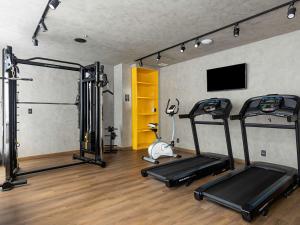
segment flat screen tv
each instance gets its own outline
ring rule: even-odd
[[[241,89],[245,89],[247,84],[247,67],[245,63],[244,64],[240,64],[224,67],[211,69],[207,70],[207,90],[208,92],[215,91],[230,90]]]

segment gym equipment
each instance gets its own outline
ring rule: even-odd
[[[107,83],[107,77],[104,73],[104,67],[98,62],[88,66],[83,66],[77,63],[69,62],[46,58],[38,57],[27,59],[19,59],[13,54],[12,47],[8,46],[3,50],[2,55],[2,111],[3,133],[1,158],[1,162],[5,167],[5,180],[1,186],[3,191],[11,190],[18,185],[22,185],[27,183],[27,179],[18,179],[19,177],[30,174],[82,164],[86,163],[95,164],[105,168],[105,163],[102,159],[102,151],[101,147],[102,137],[102,94],[103,88]],[[18,104],[39,104],[72,105],[77,106],[79,111],[80,145],[80,154],[72,157],[81,161],[63,165],[38,169],[30,171],[20,171],[18,160],[18,150],[19,144],[17,140],[17,128]],[[19,72],[18,64],[24,64],[28,65],[80,72],[79,87],[79,94],[76,103],[58,103],[36,102],[17,102],[17,81],[33,81],[29,78],[21,78],[17,76]],[[93,154],[94,158],[86,157],[85,153]]]
[[[179,101],[176,97],[176,101],[177,105],[173,104],[170,105],[170,99],[169,99],[166,107],[165,112],[168,115],[172,118],[172,135],[170,144],[166,143],[161,140],[162,138],[158,136],[157,132],[158,130],[158,124],[156,123],[149,123],[148,125],[149,129],[155,133],[156,139],[148,148],[148,153],[149,157],[147,157],[143,156],[142,159],[149,162],[156,164],[160,163],[157,159],[161,157],[169,157],[180,158],[181,156],[173,152],[173,149],[175,145],[174,143],[175,133],[175,120],[174,115],[176,115],[179,111]]]
[[[74,154],[73,159],[90,162],[91,162],[105,168],[106,164],[102,159],[103,157],[102,155],[103,151],[102,147],[103,137],[102,119],[103,103],[103,89],[108,83],[107,76],[104,72],[104,66],[98,62],[81,68],[81,74],[79,82],[79,93],[80,98],[79,102],[80,106],[79,114],[80,132],[80,155]],[[94,155],[94,158],[92,160],[86,157],[85,153]]]
[[[196,152],[196,156],[182,159],[152,167],[142,169],[141,174],[145,177],[149,175],[166,184],[167,188],[185,183],[189,184],[196,179],[212,174],[218,174],[229,169],[234,169],[234,165],[228,122],[229,115],[232,107],[230,100],[223,98],[211,98],[213,99],[208,99],[197,102],[192,109],[189,114],[179,115],[179,118],[186,118],[190,119]],[[200,149],[196,127],[197,124],[208,125],[220,125],[224,126],[226,140],[227,146],[228,156],[214,153],[200,153]],[[223,122],[211,121],[196,121],[195,118],[202,115],[211,115],[213,120],[219,119]]]
[[[255,216],[261,213],[265,216],[271,204],[279,197],[283,195],[287,196],[299,185],[300,167],[299,122],[300,97],[291,95],[269,95],[251,98],[245,102],[239,114],[231,117],[232,120],[240,120],[245,158],[245,168],[234,171],[220,178],[210,182],[202,186],[195,190],[194,195],[197,200],[207,199],[237,211],[242,214],[243,219],[250,222]],[[292,129],[296,131],[296,141],[297,155],[298,171],[293,168],[281,165],[261,162],[254,162],[250,163],[246,130],[246,127],[270,128],[287,129]],[[250,117],[261,116],[259,115],[282,117],[286,118],[288,123],[293,121],[294,125],[251,123],[245,123],[246,118]]]
[[[105,147],[109,147],[107,148],[109,149],[103,148],[104,149],[104,153],[117,153],[118,150],[113,147],[115,147],[118,145],[114,145],[114,141],[117,136],[115,132],[115,130],[119,130],[118,129],[113,127],[114,126],[110,126],[104,129],[109,132],[109,134],[104,136],[110,137],[110,143],[109,145],[105,145]]]

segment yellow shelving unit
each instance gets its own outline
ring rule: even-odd
[[[158,94],[158,71],[151,69],[136,67],[132,68],[132,146],[133,150],[138,150],[147,148],[155,139],[154,133],[150,131],[148,127],[148,123],[159,123]]]

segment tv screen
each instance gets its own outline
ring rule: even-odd
[[[207,90],[208,92],[215,91],[228,90],[241,89],[245,89],[246,87],[246,64],[244,63],[245,64],[240,64],[224,67],[212,69],[207,70]]]

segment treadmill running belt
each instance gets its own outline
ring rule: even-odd
[[[250,167],[250,168],[234,176],[229,179],[222,182],[217,185],[210,188],[207,191],[208,194],[212,194],[225,200],[236,204],[242,206],[258,195],[264,190],[270,186],[283,176],[286,174],[284,173],[272,170],[269,170],[257,167]]]
[[[217,160],[217,159],[201,156],[203,157],[196,157],[188,159],[178,160],[176,163],[163,166],[159,166],[152,169],[148,172],[154,173],[166,178],[174,178],[174,176],[177,176],[183,172],[186,172],[190,170],[194,170],[204,166],[204,165],[212,162]]]

